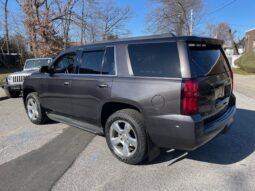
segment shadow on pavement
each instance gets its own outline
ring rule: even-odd
[[[255,111],[248,110],[242,109],[237,109],[237,114],[236,112],[235,120],[229,131],[225,134],[221,134],[217,137],[207,144],[194,151],[189,152],[187,156],[185,151],[163,150],[162,151],[160,156],[154,160],[146,164],[147,165],[159,163],[169,161],[170,165],[181,160],[185,158],[198,161],[210,163],[221,164],[226,165],[235,163],[240,161],[244,159],[254,152],[255,148]]]

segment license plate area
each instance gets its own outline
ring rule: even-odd
[[[222,87],[215,88],[215,99],[221,98],[225,97],[225,87],[224,86],[220,86]]]
[[[15,90],[20,90],[21,88],[21,86],[19,85],[13,85],[15,86],[10,86],[10,89]]]

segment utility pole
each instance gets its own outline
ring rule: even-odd
[[[190,22],[190,36],[194,35],[193,34],[193,9],[191,9],[191,13]]]
[[[239,53],[237,45],[234,40],[234,33],[236,32],[232,33],[232,31],[230,28],[229,31],[228,30],[230,38],[232,47],[234,51],[234,55],[239,55]]]

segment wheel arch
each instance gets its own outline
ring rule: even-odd
[[[26,99],[29,93],[36,92],[36,90],[35,89],[31,87],[28,87],[24,89],[23,92],[23,101],[25,104],[26,100]]]
[[[100,120],[101,120],[101,124],[104,130],[106,122],[110,115],[111,115],[115,112],[122,109],[132,109],[136,110],[142,114],[142,108],[137,104],[132,102],[126,101],[121,101],[117,100],[119,101],[110,101],[103,104],[102,106]]]

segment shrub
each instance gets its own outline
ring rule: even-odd
[[[243,55],[240,58],[235,61],[235,64],[241,68],[243,70],[250,73],[255,73],[255,53],[247,53]]]
[[[239,58],[235,60],[235,65],[240,67],[242,61],[242,57],[244,56],[240,56]]]

